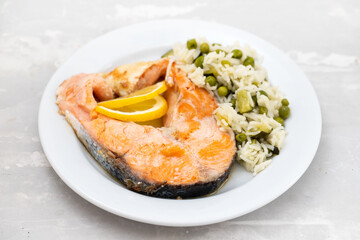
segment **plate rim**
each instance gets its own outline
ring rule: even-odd
[[[296,63],[291,60],[288,56],[275,46],[251,33],[235,27],[223,24],[200,20],[174,19],[163,19],[161,20],[148,21],[129,25],[115,29],[99,36],[85,44],[74,52],[54,73],[47,84],[43,92],[38,113],[38,127],[41,144],[47,158],[52,167],[65,184],[71,188],[72,190],[83,198],[95,205],[107,211],[126,218],[137,221],[152,224],[167,226],[176,226],[180,227],[187,226],[198,226],[212,224],[232,219],[246,214],[264,206],[277,198],[293,186],[301,177],[309,167],[315,156],[321,139],[322,125],[322,115],[318,97],[310,81],[305,74]],[[113,34],[118,31],[123,31],[127,29],[154,24],[162,24],[165,22],[175,24],[188,23],[211,24],[217,27],[232,29],[243,33],[268,45],[282,55],[297,71],[302,73],[303,77],[307,82],[309,84],[316,101],[314,104],[317,109],[318,117],[317,125],[319,128],[315,146],[310,154],[312,159],[307,162],[306,166],[301,170],[296,177],[291,179],[284,187],[275,194],[265,199],[252,208],[239,212],[235,211],[213,218],[208,218],[201,221],[194,222],[192,221],[187,222],[181,221],[165,222],[162,220],[151,219],[140,216],[117,211],[112,208],[93,198],[77,188],[74,184],[67,179],[62,172],[53,161],[52,154],[49,150],[46,143],[46,138],[44,126],[44,113],[47,99],[45,94],[50,90],[51,82],[55,81],[57,75],[64,66],[68,65],[71,60],[77,56],[82,49],[86,49],[96,42]],[[148,198],[149,197],[138,194],[137,195]],[[161,202],[165,199],[156,199]],[[191,200],[182,200],[186,202]],[[193,201],[197,199],[192,199]]]

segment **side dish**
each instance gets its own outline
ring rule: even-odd
[[[204,38],[189,39],[186,44],[176,43],[171,51],[167,53],[166,57],[175,58],[178,67],[187,73],[188,77],[199,87],[205,88],[216,98],[218,105],[215,114],[219,126],[235,133],[238,151],[235,158],[248,170],[256,174],[268,166],[272,162],[271,157],[279,154],[283,146],[286,133],[284,123],[290,114],[289,102],[277,88],[271,85],[268,79],[266,70],[262,65],[262,59],[250,46],[237,43],[228,47],[217,43],[211,43]]]

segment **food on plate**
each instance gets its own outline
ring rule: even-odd
[[[236,151],[234,132],[222,131],[214,115],[214,111],[218,108],[218,104],[213,96],[206,89],[196,86],[182,70],[177,68],[173,62],[165,58],[157,61],[130,64],[121,66],[109,73],[87,74],[78,74],[63,82],[57,89],[57,102],[61,114],[65,115],[66,119],[70,124],[78,137],[94,158],[110,173],[129,189],[147,195],[166,198],[186,198],[202,196],[214,192],[226,180],[229,175]],[[104,104],[111,108],[117,101],[127,105],[119,107],[132,109],[141,102],[134,103],[129,100],[134,94],[126,100],[113,99],[117,97],[123,97],[152,85],[165,79],[167,89],[161,97],[159,90],[152,99],[143,99],[144,102],[158,98],[165,98],[168,106],[166,113],[163,118],[163,126],[159,127],[128,121],[121,121],[105,115],[98,112],[97,108]],[[116,108],[111,110],[127,112],[123,109],[120,111]],[[109,101],[106,103],[98,103],[102,101]]]
[[[118,98],[106,101],[99,102],[97,106],[101,106],[114,109],[114,108],[118,108],[138,103],[143,102],[143,101],[152,99],[160,94],[164,92],[168,89],[166,84],[164,80],[153,85],[146,87],[143,88],[134,92],[123,97]]]
[[[156,96],[151,99],[145,100],[141,102],[115,109],[110,109],[103,106],[97,106],[96,111],[106,116],[123,121],[144,122],[149,121],[163,117],[167,111],[167,103],[165,99],[161,96]]]
[[[178,68],[184,71],[194,84],[199,87],[207,90],[216,98],[218,105],[214,113],[219,126],[226,130],[234,133],[236,137],[237,148],[236,159],[249,171],[256,175],[270,164],[274,155],[278,155],[283,146],[286,134],[284,121],[290,116],[289,102],[278,89],[270,84],[266,71],[262,64],[262,58],[251,48],[247,45],[241,45],[237,43],[227,46],[216,43],[211,43],[204,38],[189,39],[186,44],[176,43],[166,57],[175,59]]]
[[[130,190],[151,196],[167,198],[188,198],[202,196],[213,192],[219,188],[228,177],[235,159],[255,175],[265,169],[271,162],[274,155],[278,155],[283,146],[286,134],[285,121],[290,115],[290,103],[277,88],[270,84],[266,70],[261,66],[262,60],[250,46],[237,44],[226,46],[217,43],[211,43],[202,38],[188,40],[186,44],[176,43],[171,50],[164,54],[160,60],[135,63],[120,66],[108,73],[78,74],[63,82],[57,89],[57,101],[60,111],[73,128],[78,137],[95,159],[116,178]]]
[[[124,97],[119,98],[106,101],[100,102],[96,108],[96,111],[106,116],[116,119],[124,121],[145,122],[160,118],[166,114],[167,110],[167,102],[163,97],[159,95],[167,90],[167,86],[164,80],[162,82],[143,88],[132,93]]]

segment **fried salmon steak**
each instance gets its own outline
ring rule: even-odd
[[[165,58],[157,61],[136,63],[121,66],[109,73],[85,74],[78,74],[63,82],[57,89],[57,102],[60,112],[70,124],[80,140],[95,159],[112,175],[116,178],[128,189],[147,195],[165,198],[185,198],[198,197],[214,192],[227,178],[233,163],[236,148],[233,134],[220,129],[213,114],[217,104],[214,97],[204,89],[195,86],[185,73],[178,69]],[[95,111],[98,101],[110,100],[117,96],[124,96],[137,90],[164,79],[165,74],[173,80],[164,95],[168,103],[168,110],[163,119],[163,127],[158,128],[148,125],[142,125],[132,122],[126,122],[109,118]]]

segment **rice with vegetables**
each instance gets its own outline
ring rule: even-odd
[[[286,134],[283,121],[290,116],[289,102],[277,88],[269,83],[266,70],[261,66],[262,58],[251,48],[247,45],[241,45],[237,43],[231,46],[225,46],[215,43],[209,43],[205,38],[189,39],[186,44],[176,43],[168,54],[174,56],[177,66],[187,73],[189,78],[198,86],[207,89],[218,100],[218,107],[214,113],[218,123],[224,130],[235,132],[238,151],[236,157],[239,163],[255,175],[267,167],[272,162],[271,157],[278,154],[283,147]]]

